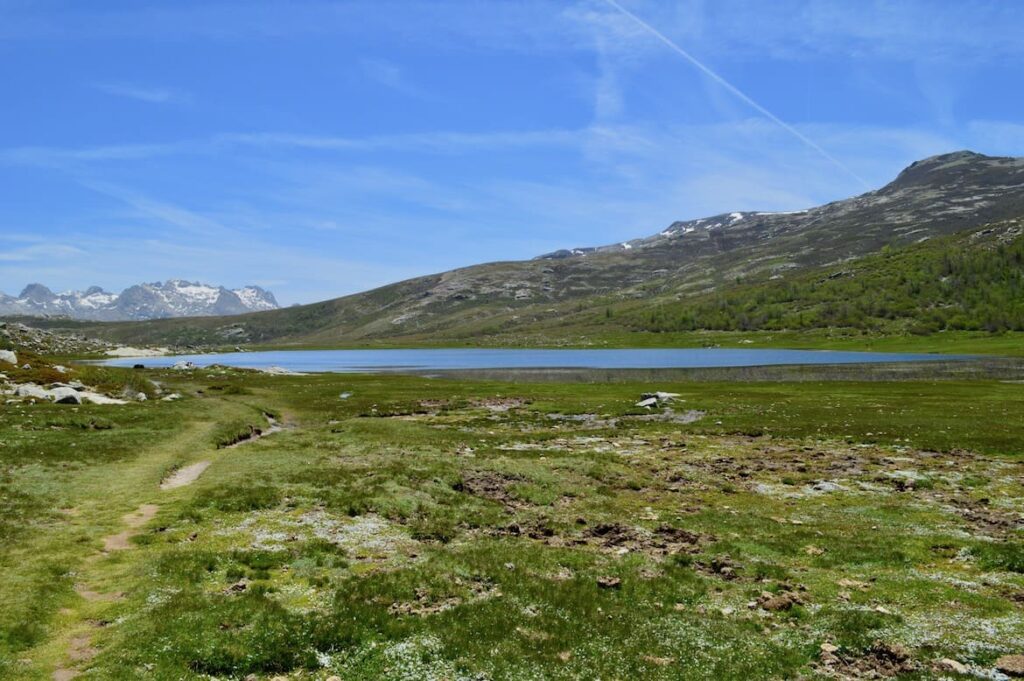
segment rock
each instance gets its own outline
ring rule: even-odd
[[[80,395],[83,401],[89,402],[93,404],[102,405],[123,405],[128,403],[124,400],[122,400],[108,397],[97,393],[89,392],[81,392]]]
[[[50,391],[50,395],[54,402],[58,404],[81,404],[81,398],[79,392],[69,387],[59,387]]]
[[[50,392],[32,383],[19,385],[15,388],[14,395],[18,397],[40,399],[49,399]]]
[[[861,590],[867,590],[871,587],[868,583],[847,578],[843,578],[836,582],[837,585],[844,588],[855,588]]]
[[[831,654],[838,653],[839,647],[833,644],[827,642],[820,645],[820,649],[822,653]]]
[[[875,641],[872,645],[870,650],[876,657],[899,663],[909,660],[911,656],[909,651],[903,646],[899,644],[882,642],[883,641]]]
[[[597,585],[603,589],[619,589],[621,586],[621,578],[606,576],[597,578]]]
[[[1009,676],[1016,677],[1024,677],[1024,655],[1018,654],[1012,655],[1004,655],[996,660],[995,666],[998,671]]]
[[[175,363],[171,368],[175,370],[192,370],[196,368],[196,366],[192,361],[182,360]]]
[[[780,594],[773,594],[769,592],[763,592],[758,600],[760,607],[768,611],[775,612],[789,610],[795,605],[800,603],[801,601],[798,595],[789,592],[785,592]]]
[[[680,396],[678,393],[673,393],[659,391],[655,392],[642,393],[641,400],[654,399],[661,403],[665,403],[673,401]]]
[[[325,680],[328,681],[342,681],[341,677],[340,677],[336,675],[332,675]]]
[[[143,402],[141,401],[145,401],[148,399],[145,393],[143,392],[138,392],[134,397],[136,401]]]
[[[642,399],[634,405],[638,407],[650,408],[658,405],[658,400],[654,397],[649,397],[651,398]]]
[[[969,670],[967,666],[955,660],[948,658],[943,658],[936,663],[936,668],[940,671],[950,672],[958,674],[968,674]]]
[[[53,368],[57,372],[62,374],[67,373],[68,369],[65,367],[61,365],[54,365]]]
[[[143,364],[134,364],[133,367],[134,370],[140,370],[145,369],[145,365]]]
[[[177,400],[183,397],[178,393],[172,393],[162,398],[162,401],[166,401],[168,402]]]
[[[352,393],[350,392],[344,392],[339,395],[339,399],[345,400],[349,399],[352,395]]]
[[[0,362],[3,362],[15,365],[17,365],[17,358],[16,354],[12,351],[8,350],[0,350]]]

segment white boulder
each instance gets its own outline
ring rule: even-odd
[[[0,362],[3,362],[15,365],[17,365],[17,358],[16,354],[12,351],[8,350],[0,350]]]
[[[49,391],[33,383],[17,385],[14,392],[15,396],[24,398],[45,399],[49,399],[50,395]]]
[[[50,397],[56,404],[81,404],[81,398],[79,392],[69,387],[58,387],[49,391]]]

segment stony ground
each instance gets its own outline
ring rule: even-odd
[[[0,616],[0,677],[19,679],[233,679],[828,678],[1005,678],[1024,651],[1024,389],[997,381],[818,383],[529,384],[375,376],[271,376],[216,369],[134,373],[184,397],[112,406],[11,403],[0,414],[0,490],[4,612]],[[642,393],[657,389],[679,394],[647,408],[636,407]]]

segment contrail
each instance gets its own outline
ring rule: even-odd
[[[869,184],[843,163],[812,140],[782,120],[693,56],[669,38],[639,17],[622,6],[615,0],[603,0],[609,5],[633,21],[671,49],[738,98],[792,135],[859,182],[866,188],[870,188]]]

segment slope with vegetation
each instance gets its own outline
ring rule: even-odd
[[[701,329],[734,331],[845,328],[884,333],[929,333],[952,330],[1000,332],[1024,330],[1024,239],[1021,222],[1011,221],[978,230],[933,240],[900,249],[885,248],[880,254],[825,268],[815,268],[782,278],[761,276],[726,289],[672,303],[658,303],[642,311],[632,312],[623,322],[633,329],[656,331],[690,331]]]
[[[363,293],[314,304],[246,315],[101,325],[45,322],[124,342],[187,345],[357,346],[462,343],[485,344],[567,344],[586,337],[588,343],[612,343],[624,333],[705,329],[808,329],[836,327],[895,333],[963,329],[994,331],[1021,328],[1012,250],[1020,247],[1006,244],[1008,255],[988,252],[992,239],[982,230],[974,240],[956,237],[988,225],[1007,236],[1024,212],[1024,159],[989,157],[964,151],[918,161],[880,190],[797,213],[735,213],[674,224],[653,237],[605,247],[561,251],[529,261],[491,263],[408,280]],[[935,256],[940,249],[967,249],[964,255]],[[877,266],[890,274],[865,276],[864,272]],[[825,267],[835,280],[817,285]]]

